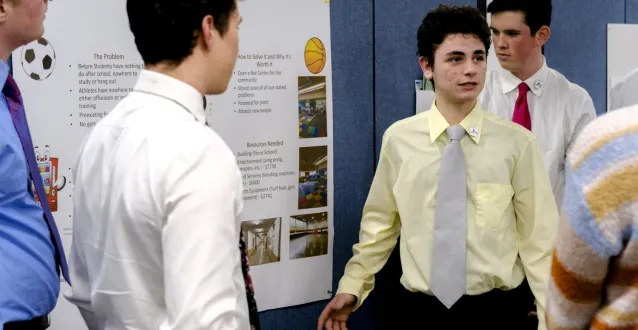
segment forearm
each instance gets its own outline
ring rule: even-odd
[[[552,252],[558,227],[559,219],[558,209],[537,142],[532,140],[522,155],[513,179],[513,185],[515,190],[514,205],[516,214],[519,246],[519,252],[527,280],[536,300],[539,325],[545,326],[544,315],[546,308],[546,294],[551,264]]]
[[[521,240],[519,252],[524,268],[526,277],[536,301],[536,307],[539,320],[539,325],[545,325],[544,318],[546,307],[546,303],[547,287],[551,265],[552,252],[552,246],[554,241],[556,229],[541,225],[536,225],[534,229],[534,233],[528,237]]]
[[[396,244],[400,231],[400,221],[397,219],[388,218],[387,220],[388,215],[368,213],[362,220],[360,236],[360,241],[353,246],[353,256],[347,264],[343,276],[340,281],[337,293],[348,293],[357,297],[357,302],[355,310],[360,306],[373,289],[374,285],[374,276],[384,266]],[[387,218],[383,220],[378,217]]]

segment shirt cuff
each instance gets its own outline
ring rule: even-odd
[[[365,292],[362,284],[358,281],[349,277],[345,276],[340,280],[338,289],[336,294],[350,294],[356,297],[356,302],[354,307],[353,312],[357,310],[362,304],[369,292]]]

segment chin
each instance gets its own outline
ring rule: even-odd
[[[478,94],[476,93],[464,93],[463,95],[459,95],[458,98],[459,101],[463,103],[472,102],[477,100],[478,98]]]
[[[512,71],[514,68],[514,64],[508,61],[499,61],[500,66],[504,69],[510,71]]]
[[[228,88],[228,84],[226,84],[222,86],[212,86],[208,91],[206,94],[209,95],[217,95],[222,94],[226,92]]]

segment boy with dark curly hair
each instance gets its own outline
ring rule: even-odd
[[[345,329],[348,315],[360,306],[374,287],[374,276],[384,265],[400,237],[403,291],[397,302],[404,312],[396,317],[396,329],[414,329],[427,322],[434,329],[467,329],[485,326],[491,329],[521,329],[529,311],[519,297],[520,286],[526,276],[537,300],[539,315],[543,315],[553,241],[558,221],[558,212],[540,150],[535,136],[519,125],[483,111],[477,100],[485,81],[487,52],[490,46],[490,31],[485,19],[477,9],[467,6],[450,6],[442,5],[425,16],[417,34],[420,65],[426,78],[433,82],[436,96],[430,110],[395,123],[384,134],[378,166],[363,211],[359,242],[353,246],[354,255],[347,264],[336,295],[319,317],[318,329]]]

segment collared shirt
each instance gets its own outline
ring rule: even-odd
[[[56,304],[60,288],[60,281],[55,260],[55,250],[42,208],[37,204],[32,191],[25,154],[13,123],[4,94],[0,98],[0,330],[4,329],[2,324],[13,321],[24,321],[50,313]],[[0,60],[0,85],[4,86],[9,73],[8,64]]]
[[[73,286],[66,298],[78,306],[90,329],[162,329],[216,330],[221,329],[249,329],[248,309],[239,248],[240,226],[238,216],[242,208],[242,179],[234,155],[225,142],[206,125],[201,93],[189,85],[166,75],[144,70],[132,92],[98,123],[83,143],[74,172],[74,227],[70,269]]]
[[[560,73],[548,67],[543,57],[543,65],[537,73],[525,81],[531,90],[527,95],[528,104],[532,123],[532,131],[537,137],[550,180],[557,205],[561,207],[565,180],[565,158],[577,136],[586,124],[595,118],[596,114],[592,99],[585,89],[569,81]],[[500,68],[488,72],[484,89],[479,98],[485,111],[493,113],[507,120],[511,120],[515,109],[515,103],[519,93],[518,87],[522,81],[508,71]]]
[[[614,110],[638,104],[638,67],[625,76],[611,88],[609,98],[610,96],[610,110]]]
[[[478,102],[470,114],[460,123],[467,133],[461,142],[467,165],[467,280],[466,295],[477,295],[496,289],[511,289],[520,285],[526,275],[537,300],[539,315],[543,313],[552,246],[558,221],[558,213],[536,138],[521,126],[484,112]],[[434,104],[430,110],[395,123],[384,134],[378,167],[363,211],[359,243],[353,246],[354,255],[346,266],[345,273],[340,282],[338,293],[349,293],[358,297],[357,308],[374,287],[374,275],[386,262],[400,235],[401,261],[403,272],[401,280],[406,289],[431,294],[429,287],[432,269],[431,258],[433,240],[436,196],[441,154],[449,140],[445,130],[449,125]]]

